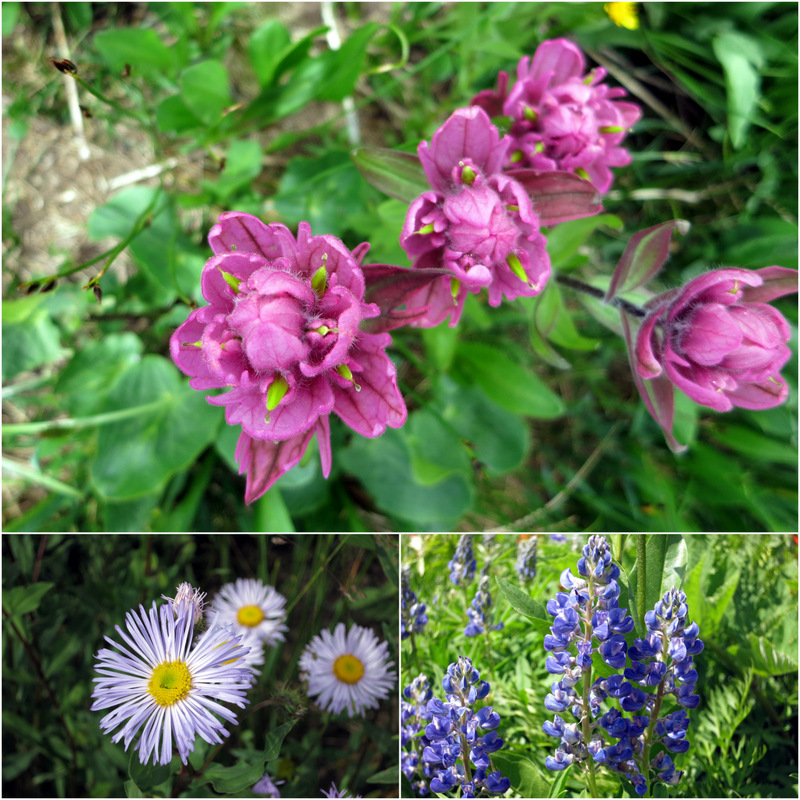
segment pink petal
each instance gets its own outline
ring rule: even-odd
[[[763,281],[762,286],[754,286],[743,289],[743,295],[746,302],[754,302],[765,303],[783,295],[798,292],[798,271],[778,266],[771,266],[754,271]]]
[[[715,303],[709,303],[698,307],[684,320],[679,323],[681,331],[674,347],[697,364],[709,366],[719,364],[727,354],[739,347],[743,338],[740,328],[729,314],[727,308]]]
[[[315,430],[309,430],[283,441],[277,442],[254,439],[243,431],[237,444],[236,459],[239,465],[239,473],[247,473],[245,501],[248,505],[263,495],[275,481],[298,463],[303,456]]]
[[[269,226],[253,215],[242,212],[231,211],[222,213],[209,233],[209,243],[213,251],[218,254],[235,252],[259,254],[270,260],[282,255],[276,239],[276,229],[286,227],[275,223]]]
[[[533,77],[538,77],[548,72],[553,72],[552,84],[555,85],[563,83],[574,77],[582,78],[585,67],[584,57],[579,47],[569,40],[561,38],[542,42],[535,51],[528,74]]]
[[[358,392],[351,383],[347,388],[336,385],[331,386],[335,397],[334,412],[351,428],[364,436],[373,437],[381,435],[387,426],[397,428],[403,425],[407,416],[406,407],[396,383],[396,369],[384,350],[391,340],[388,334],[362,334],[359,338],[357,356],[361,370],[353,373],[355,382],[361,387]]]

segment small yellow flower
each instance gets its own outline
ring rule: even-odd
[[[639,25],[637,3],[633,2],[609,2],[604,5],[604,9],[614,24],[621,27],[631,30],[638,29]]]

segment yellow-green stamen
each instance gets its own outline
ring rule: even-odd
[[[512,272],[521,280],[525,283],[529,285],[529,280],[517,255],[512,253],[506,259],[508,265]]]
[[[474,170],[470,167],[462,164],[462,173],[461,178],[463,183],[469,186],[473,184],[476,178],[476,174]]]
[[[318,297],[322,297],[327,287],[327,273],[326,268],[327,254],[323,254],[323,265],[316,271],[311,280],[311,284],[312,288]]]
[[[429,234],[434,232],[434,227],[433,223],[429,223],[413,233],[420,234]]]
[[[240,608],[237,613],[237,623],[246,627],[255,627],[261,623],[265,616],[262,609],[257,605],[248,605]]]
[[[157,704],[163,707],[170,706],[184,698],[192,687],[191,675],[186,664],[182,660],[167,662],[163,662],[156,666],[149,681],[147,689]]]
[[[339,374],[346,380],[352,382],[354,387],[356,391],[361,391],[361,386],[355,383],[353,374],[349,367],[345,364],[341,364],[336,367],[335,368],[338,374]]]
[[[334,661],[333,668],[333,674],[341,682],[351,685],[359,682],[362,678],[364,674],[364,665],[357,657],[351,654],[345,654],[340,656]]]
[[[224,272],[223,270],[219,269],[226,283],[232,288],[235,293],[240,293],[239,288],[240,282],[241,284],[241,279],[237,278],[233,275],[229,273]]]
[[[289,389],[289,383],[281,376],[277,374],[268,388],[267,395],[267,412],[265,421],[269,423],[269,413],[277,407]]]
[[[510,163],[517,163],[523,160],[524,156],[523,152],[520,150],[515,150],[510,157]]]

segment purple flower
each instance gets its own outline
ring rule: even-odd
[[[651,380],[666,372],[667,379],[695,401],[719,411],[729,411],[735,406],[752,409],[770,408],[787,400],[788,388],[779,373],[791,354],[787,345],[790,335],[790,328],[784,317],[766,302],[784,294],[797,291],[797,271],[774,266],[753,271],[733,268],[711,271],[688,282],[682,289],[669,291],[655,297],[646,306],[648,313],[639,330],[633,355],[634,365],[640,377]],[[654,415],[662,426],[668,421]]]
[[[478,561],[474,558],[474,551],[470,534],[462,534],[459,538],[454,556],[448,563],[448,567],[450,570],[450,579],[453,584],[457,586],[465,586],[472,582]]]
[[[280,798],[280,793],[276,786],[283,785],[286,781],[280,781],[274,782],[268,772],[265,772],[260,780],[253,786],[251,790],[253,794],[265,795],[271,798]]]
[[[479,580],[478,589],[470,607],[467,612],[470,621],[464,631],[466,637],[473,637],[491,630],[501,630],[504,626],[503,621],[491,626],[490,619],[490,610],[493,604],[492,598],[489,589],[489,576],[484,574]]]
[[[406,422],[406,408],[396,384],[396,369],[384,351],[390,340],[389,334],[369,334],[360,329],[363,322],[380,314],[379,306],[364,302],[365,285],[360,263],[369,245],[360,245],[353,253],[332,235],[312,236],[308,223],[300,223],[296,239],[281,223],[265,224],[247,213],[225,212],[211,231],[208,239],[215,254],[205,265],[201,279],[203,295],[210,304],[195,310],[171,337],[171,355],[180,369],[192,377],[190,385],[198,390],[229,389],[226,393],[207,399],[212,404],[226,406],[226,422],[243,426],[236,453],[241,472],[247,472],[246,502],[251,503],[300,460],[312,436],[317,433],[324,476],[330,473],[329,414],[333,412],[358,433],[371,438]]]
[[[517,556],[516,569],[522,583],[527,583],[535,577],[536,573],[538,545],[538,540],[537,536],[531,536],[530,538],[520,539],[517,545]]]
[[[411,309],[429,306],[425,316],[415,320],[414,325],[431,328],[451,314],[451,326],[458,322],[467,292],[476,293],[487,286],[490,306],[498,306],[502,299],[536,295],[543,290],[550,273],[550,264],[544,236],[539,233],[539,222],[525,188],[515,180],[501,173],[510,139],[502,138],[483,110],[474,107],[457,110],[434,135],[430,143],[423,141],[418,148],[419,157],[432,188],[414,201],[409,208],[400,241],[416,268],[445,268],[452,274],[433,281],[406,304]]]
[[[485,91],[474,97],[472,103],[485,109],[493,116],[503,114],[513,119],[510,135],[513,141],[505,168],[529,167],[541,171],[569,171],[588,178],[601,194],[607,192],[613,181],[611,168],[630,164],[630,154],[620,145],[628,130],[641,117],[641,110],[637,105],[615,99],[625,95],[625,90],[602,85],[607,70],[598,67],[586,76],[584,55],[576,45],[563,38],[540,43],[533,57],[522,57],[517,68],[517,81],[509,93],[507,89],[508,75],[500,72],[497,92]]]

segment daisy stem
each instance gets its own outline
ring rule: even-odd
[[[319,576],[327,567],[330,562],[342,547],[346,540],[342,538],[335,549],[326,558],[317,570],[311,579],[305,586],[302,591],[297,594],[287,607],[286,612],[287,616],[307,591],[315,582]]]

